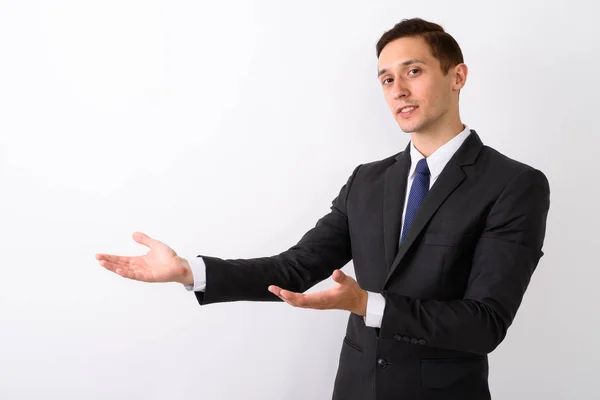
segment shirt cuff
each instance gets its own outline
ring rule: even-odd
[[[384,312],[385,308],[386,302],[385,298],[380,293],[368,292],[366,316],[364,317],[365,325],[370,327],[379,328],[381,327]]]
[[[204,260],[200,257],[194,257],[190,258],[187,258],[189,264],[191,268],[194,284],[184,284],[185,289],[189,291],[199,291],[204,292],[206,287],[206,266]]]

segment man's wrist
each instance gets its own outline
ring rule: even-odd
[[[191,267],[187,259],[181,257],[177,257],[178,259],[178,263],[180,264],[184,271],[182,275],[181,280],[177,281],[185,285],[192,285],[194,284],[194,280],[192,272]]]
[[[368,293],[366,290],[360,289],[360,291],[358,309],[354,312],[358,315],[364,317],[366,316],[367,308],[368,297]]]

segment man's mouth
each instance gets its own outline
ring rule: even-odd
[[[397,114],[398,114],[403,117],[407,117],[411,115],[418,107],[419,106],[406,106],[402,107],[399,107],[397,110]]]

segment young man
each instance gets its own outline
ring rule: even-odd
[[[483,145],[477,133],[462,123],[459,114],[459,90],[465,85],[468,70],[457,42],[438,25],[419,19],[402,20],[377,42],[378,76],[387,102],[401,129],[412,137],[405,150],[384,160],[358,165],[333,201],[331,209],[296,245],[274,257],[231,261],[203,255],[186,261],[164,244],[138,232],[133,238],[151,249],[145,257],[96,256],[102,266],[124,277],[151,282],[179,281],[194,292],[200,304],[242,300],[259,301],[282,300],[294,306],[321,309],[341,309],[351,311],[341,351],[333,398],[341,400],[384,400],[433,399],[489,400],[487,355],[501,343],[516,314],[531,277],[541,257],[549,203],[549,184],[543,173]],[[301,294],[332,274],[336,287],[319,293]],[[352,259],[354,263],[357,281],[338,270]]]

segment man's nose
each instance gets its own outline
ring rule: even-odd
[[[394,84],[392,90],[392,95],[394,99],[398,99],[402,97],[406,97],[409,93],[405,83],[398,79],[394,81]]]

